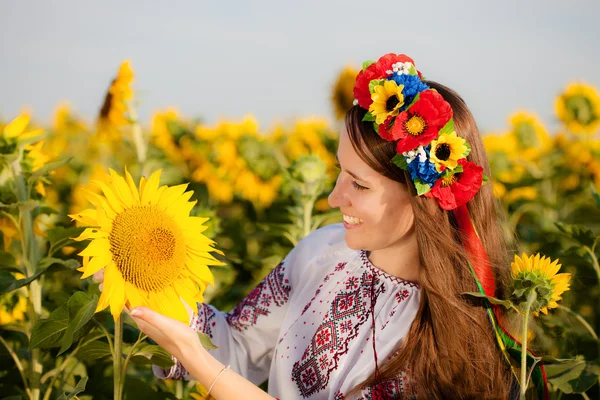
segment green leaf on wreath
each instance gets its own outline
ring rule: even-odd
[[[397,153],[392,159],[392,163],[399,167],[399,168],[403,170],[408,171],[408,164],[405,158],[402,154]]]
[[[376,119],[369,110],[365,115],[362,120],[364,122],[374,122]]]
[[[454,121],[452,118],[440,129],[439,134],[439,135],[443,135],[450,134],[455,131],[455,128]]]
[[[378,86],[383,85],[384,79],[374,79],[369,82],[369,91],[372,95],[375,91],[375,87]]]
[[[371,60],[366,60],[368,61],[363,62],[362,66],[362,70],[364,71],[371,65],[375,63],[375,62]]]
[[[418,178],[413,181],[418,194],[420,196],[424,194],[430,192],[431,188],[428,184],[421,182],[423,181],[419,178]]]

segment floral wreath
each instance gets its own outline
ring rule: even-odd
[[[354,88],[355,103],[368,111],[362,120],[372,122],[375,130],[381,138],[387,141],[397,141],[396,149],[397,153],[391,161],[400,168],[409,172],[418,194],[437,199],[440,207],[446,210],[454,210],[471,200],[487,180],[482,167],[466,159],[471,150],[470,145],[455,132],[452,107],[437,91],[429,87],[423,80],[422,74],[416,68],[412,59],[406,55],[389,53],[383,56],[376,62],[366,61],[357,76]]]

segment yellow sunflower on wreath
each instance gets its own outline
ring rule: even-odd
[[[117,319],[126,303],[129,307],[145,306],[186,323],[190,320],[182,300],[192,307],[197,301],[203,301],[203,293],[208,284],[214,284],[214,278],[208,265],[224,265],[214,258],[210,252],[222,253],[213,247],[214,242],[200,233],[208,227],[201,225],[209,219],[189,215],[196,202],[189,200],[194,192],[186,192],[187,184],[170,187],[165,186],[159,187],[160,170],[152,174],[148,180],[142,176],[138,190],[129,172],[124,178],[109,169],[112,181],[107,184],[100,181],[94,182],[101,188],[103,195],[88,192],[88,199],[95,207],[70,216],[88,227],[76,240],[92,240],[80,254],[83,258],[82,280],[104,268],[104,289],[98,302],[97,311],[110,307],[113,318]]]

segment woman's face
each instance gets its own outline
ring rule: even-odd
[[[353,148],[347,130],[343,129],[340,138],[337,156],[340,167],[340,172],[335,187],[329,196],[329,205],[333,208],[339,208],[343,214],[346,244],[352,249],[373,251],[384,249],[400,242],[405,235],[410,231],[414,224],[414,217],[410,200],[410,196],[406,185],[388,178],[375,171],[364,162]]]

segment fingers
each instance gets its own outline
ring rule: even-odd
[[[93,279],[99,282],[101,282],[98,288],[101,293],[103,290],[104,271],[104,267],[103,269],[93,274]]]
[[[97,281],[102,283],[104,279],[104,268],[99,271],[93,274],[93,279],[95,279]]]

